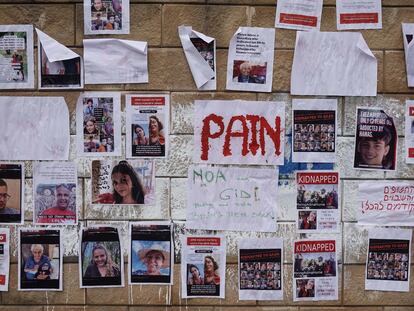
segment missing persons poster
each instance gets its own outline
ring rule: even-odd
[[[322,13],[323,0],[314,0],[310,1],[306,0],[278,0],[276,10],[275,28],[282,28],[300,30],[320,30],[321,17]]]
[[[381,181],[364,182],[359,184],[359,198],[360,208],[358,214],[358,224],[365,225],[394,226],[414,226],[414,182],[406,181]]]
[[[271,92],[272,88],[274,53],[275,29],[271,28],[247,27],[239,27],[230,41],[229,47],[227,69],[227,79],[226,90],[234,90],[260,92]]]
[[[338,30],[356,29],[382,29],[382,11],[381,0],[336,0],[336,5],[337,27]]]
[[[38,162],[34,164],[33,175],[33,187],[34,207],[33,220],[34,224],[47,224],[76,225],[78,218],[77,202],[76,198],[77,194],[77,170],[75,162],[59,162]]]
[[[387,114],[383,109],[377,108],[357,107],[356,123],[356,134],[354,164],[354,168],[358,169],[377,170],[396,170],[396,164],[397,158],[396,154],[397,148],[397,134],[395,125],[392,117]]]
[[[63,249],[61,229],[52,229],[36,228],[24,229],[19,229],[18,273],[18,290],[24,291],[28,290],[33,291],[63,291]]]
[[[297,221],[297,230],[301,233],[314,233],[339,232],[340,213],[339,206],[340,199],[339,196],[339,173],[330,171],[302,171],[296,173],[297,197],[296,203]]]
[[[194,163],[229,164],[272,165],[284,165],[285,103],[269,101],[253,101],[195,100],[194,134],[194,154],[193,159]]]
[[[368,250],[365,275],[365,290],[393,291],[402,292],[409,292],[410,275],[411,249],[412,229],[371,228],[368,230]]]
[[[294,242],[294,249],[293,293],[294,301],[311,301],[334,300],[338,300],[338,271],[336,250],[337,244],[337,240],[299,240]]]
[[[23,224],[24,220],[24,187],[25,183],[24,178],[25,176],[24,163],[6,163],[0,162],[0,223],[5,224]]]
[[[293,139],[292,148],[293,148],[292,157],[292,162],[307,163],[332,163],[336,162],[337,115],[337,99],[292,99],[293,118],[292,135]]]
[[[0,89],[18,89],[22,88],[27,89],[34,89],[34,72],[33,25],[0,25]]]
[[[239,300],[283,300],[283,238],[277,238],[255,239],[241,239],[239,242],[239,261]]]
[[[166,158],[168,154],[168,150],[169,140],[168,136],[169,128],[169,94],[137,94],[132,95],[126,94],[126,150],[127,158]]]
[[[143,221],[139,222],[130,223],[130,229],[131,243],[129,251],[129,285],[139,284],[144,285],[160,284],[161,285],[169,285],[173,284],[174,249],[173,245],[172,234],[173,224],[169,221]]]
[[[0,291],[8,291],[9,279],[10,256],[10,229],[8,228],[0,228]]]
[[[80,288],[107,287],[124,287],[124,268],[122,248],[119,236],[119,231],[117,227],[95,226],[82,227],[80,232],[79,255],[79,270]]]
[[[201,236],[196,236],[186,235],[182,237],[181,274],[181,282],[182,298],[225,298],[225,282],[226,260],[226,241],[224,236],[220,235],[212,236],[213,235]]]
[[[414,101],[412,100],[408,100],[406,101],[405,120],[405,145],[406,163],[409,164],[414,164]]]
[[[274,232],[277,228],[276,220],[278,175],[278,169],[248,168],[240,168],[217,166],[200,165],[190,165],[188,172],[187,191],[187,205],[186,228],[191,229],[222,230],[249,231]]]

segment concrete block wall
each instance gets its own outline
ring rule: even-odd
[[[282,311],[329,311],[333,310],[402,311],[414,310],[414,276],[411,272],[411,291],[407,293],[388,293],[364,290],[364,270],[367,242],[367,231],[356,224],[357,198],[357,185],[361,180],[395,179],[408,180],[414,178],[414,166],[405,165],[402,151],[404,128],[404,104],[406,99],[414,99],[414,90],[407,87],[401,27],[401,22],[414,22],[414,0],[383,0],[383,29],[361,31],[378,60],[378,97],[340,97],[339,161],[333,166],[341,173],[342,217],[340,240],[339,301],[292,303],[292,242],[300,236],[295,232],[294,213],[295,186],[293,173],[280,180],[279,195],[279,227],[276,233],[228,232],[226,299],[182,299],[180,292],[180,246],[178,242],[185,229],[186,176],[193,149],[193,103],[195,99],[284,100],[287,104],[287,125],[290,126],[290,77],[296,31],[277,29],[272,93],[231,92],[225,90],[225,75],[229,40],[239,26],[274,27],[275,0],[131,0],[131,34],[113,37],[149,41],[149,84],[87,85],[84,91],[109,90],[130,93],[147,91],[152,92],[169,92],[171,98],[170,131],[171,147],[169,160],[156,160],[157,192],[157,205],[150,208],[127,206],[118,207],[90,205],[90,159],[77,158],[75,147],[75,107],[80,91],[0,91],[0,96],[64,96],[71,113],[71,131],[72,137],[70,158],[78,164],[80,220],[82,224],[111,223],[121,226],[123,240],[127,241],[127,228],[129,220],[173,219],[175,223],[176,260],[173,286],[130,286],[112,289],[79,289],[78,258],[78,227],[64,227],[64,292],[17,292],[17,231],[12,226],[10,285],[9,292],[0,293],[0,310],[67,311],[142,311],[180,310],[203,311]],[[238,300],[237,277],[237,240],[242,237],[276,237],[284,237],[285,266],[284,280],[285,294],[283,301],[258,302]],[[400,146],[397,171],[391,173],[359,171],[353,170],[349,160],[353,153],[356,106],[382,106],[394,115],[400,137]],[[82,54],[83,24],[83,0],[0,0],[0,24],[33,24],[62,43]],[[178,38],[177,25],[186,24],[217,39],[218,92],[198,92],[194,83]],[[32,162],[26,162],[26,226],[31,226],[33,201],[32,192]],[[336,31],[335,0],[324,0],[322,31]]]

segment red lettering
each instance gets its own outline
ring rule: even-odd
[[[246,115],[246,119],[251,123],[251,128],[252,136],[251,141],[249,144],[249,148],[252,154],[255,155],[256,155],[257,151],[258,150],[260,146],[257,141],[257,124],[260,120],[259,116],[255,115]]]
[[[203,126],[201,134],[201,159],[204,160],[208,160],[208,154],[210,145],[209,144],[209,138],[214,139],[215,139],[221,136],[224,131],[224,128],[223,117],[215,115],[216,114],[211,114],[209,115],[203,119]],[[219,131],[215,133],[211,133],[211,128],[210,123],[212,122],[216,123],[219,128]]]
[[[249,151],[247,147],[248,143],[248,132],[249,130],[247,126],[246,121],[244,116],[233,116],[230,120],[226,132],[225,140],[223,148],[223,155],[226,156],[231,156],[232,154],[230,144],[230,138],[233,137],[241,137],[243,138],[242,149],[242,156],[246,155]],[[240,121],[243,129],[242,132],[237,131],[233,131],[233,125],[235,121]]]
[[[275,127],[274,129],[272,128],[264,117],[260,117],[260,145],[262,149],[262,155],[265,155],[265,142],[264,131],[266,130],[267,134],[272,140],[274,144],[275,148],[275,153],[278,157],[281,153],[280,148],[281,122],[281,120],[279,116],[276,116],[275,121]]]

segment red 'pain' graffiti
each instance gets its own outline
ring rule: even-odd
[[[232,156],[231,141],[232,138],[242,138],[242,146],[241,155],[245,156],[250,152],[255,156],[260,148],[261,150],[261,154],[265,155],[266,151],[265,134],[272,140],[275,148],[275,155],[278,156],[281,154],[281,118],[276,115],[274,122],[274,128],[269,124],[265,117],[257,115],[240,115],[231,117],[226,127],[222,117],[215,114],[210,114],[202,120],[201,143],[201,160],[208,160],[210,145],[210,140],[217,139],[225,132],[224,143],[222,150],[224,156]],[[211,132],[211,126],[214,123],[219,129],[214,133]],[[241,130],[237,131],[233,129],[235,123],[240,123]],[[259,133],[259,139],[257,139],[257,133]]]

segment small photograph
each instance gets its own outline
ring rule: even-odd
[[[24,173],[24,167],[22,164],[0,163],[0,223],[14,223],[18,224],[22,223],[24,217],[22,217],[23,213]]]
[[[141,122],[141,124],[132,124],[132,130],[133,138],[132,136],[133,145],[142,146],[158,146],[164,150],[159,153],[165,153],[165,145],[164,126],[161,120],[165,119],[163,114],[159,114],[157,115],[150,115],[147,122]]]
[[[244,83],[266,84],[266,80],[267,62],[261,63],[255,63],[243,60],[234,60],[233,65],[233,82]]]
[[[408,281],[409,273],[409,262],[408,253],[399,253],[373,252],[369,252],[368,254],[367,275],[367,279],[381,280],[402,281]]]
[[[323,253],[303,253],[295,254],[294,261],[294,278],[313,277],[332,277],[336,276],[336,256],[335,252],[329,253],[328,251]]]
[[[92,204],[128,204],[132,205],[141,204],[154,204],[155,200],[155,178],[154,165],[153,161],[148,160],[116,161],[102,161],[94,160],[92,163]]]
[[[19,267],[19,290],[62,290],[62,255],[60,235],[60,230],[20,230]]]
[[[240,289],[244,290],[248,289],[259,290],[281,290],[281,273],[280,262],[240,262]]]
[[[298,229],[303,230],[316,230],[317,228],[317,211],[298,211]]]
[[[203,285],[204,283],[204,265],[202,264],[187,264],[187,285]]]
[[[338,209],[338,184],[302,184],[298,185],[297,196],[297,208],[300,209],[312,208],[313,209]]]
[[[220,285],[219,265],[220,263],[218,254],[214,256],[208,255],[204,257],[204,285]]]
[[[334,124],[294,124],[294,152],[335,152],[335,131]]]
[[[91,23],[92,21],[91,29],[92,31],[101,30],[122,30],[122,0],[91,0]]]
[[[296,298],[313,297],[315,297],[315,279],[297,279],[296,282]]]

